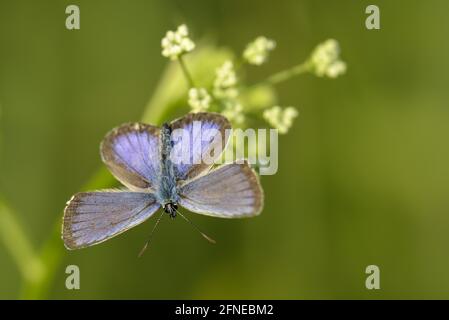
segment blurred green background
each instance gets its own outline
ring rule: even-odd
[[[196,40],[206,37],[239,52],[256,36],[264,35],[276,40],[278,45],[268,64],[258,68],[249,68],[248,79],[254,82],[274,72],[303,61],[319,42],[332,37],[340,42],[348,69],[347,75],[335,80],[320,79],[310,75],[298,77],[277,87],[281,105],[296,105],[301,112],[292,130],[280,140],[279,170],[276,175],[261,177],[267,200],[262,216],[253,219],[232,221],[191,215],[192,219],[219,242],[211,246],[180,219],[163,223],[155,237],[151,248],[141,260],[136,258],[155,220],[149,221],[103,244],[75,252],[66,252],[59,240],[56,249],[63,257],[46,289],[35,297],[71,299],[78,298],[233,298],[301,299],[322,298],[449,298],[449,110],[448,106],[449,44],[447,39],[449,2],[442,1],[283,1],[232,0],[174,1],[30,1],[0,0],[0,194],[24,229],[35,250],[40,250],[60,220],[65,203],[102,166],[98,150],[101,139],[108,130],[121,123],[140,119],[168,61],[160,55],[160,41],[166,31],[186,22]],[[0,241],[0,298],[25,297],[23,279],[4,243]],[[381,30],[371,32],[365,28],[365,7],[374,2],[381,9]],[[81,11],[81,30],[71,32],[65,28],[65,7],[70,4],[78,4]],[[65,266],[77,264],[81,271],[81,291],[65,290]],[[365,266],[377,264],[381,271],[381,290],[365,290]]]

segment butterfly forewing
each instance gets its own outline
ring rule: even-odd
[[[79,193],[72,197],[64,211],[64,215],[62,235],[65,246],[69,249],[77,249],[93,245],[102,242],[123,232],[141,223],[147,219],[160,208],[153,194],[137,192],[114,190],[107,190],[103,191]]]
[[[202,176],[195,179],[181,187],[180,192],[180,205],[193,212],[217,217],[230,218],[249,217],[259,214],[263,206],[263,192],[255,172],[251,169],[247,163],[240,164],[235,163],[224,165]]]
[[[191,113],[183,117],[174,121],[170,125],[172,131],[179,129],[185,130],[189,138],[186,142],[184,139],[175,141],[173,147],[173,154],[182,154],[189,151],[189,157],[188,161],[180,161],[174,163],[174,172],[177,180],[187,180],[195,177],[199,175],[212,167],[212,160],[216,160],[221,154],[221,152],[213,152],[216,150],[224,151],[228,138],[226,130],[231,128],[229,121],[224,117],[216,113]],[[208,155],[209,161],[204,161],[204,155]],[[213,136],[206,133],[215,133]],[[186,143],[190,144],[187,146],[183,145]]]
[[[157,182],[158,176],[160,171],[159,167],[160,163],[159,156],[159,136],[160,128],[142,123],[128,123],[114,129],[106,135],[100,147],[101,156],[103,161],[118,180],[131,189],[154,189]]]

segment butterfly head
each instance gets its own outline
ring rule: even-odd
[[[166,123],[163,123],[162,128],[162,132],[165,133],[171,133],[172,129],[171,131],[171,127],[170,124]]]
[[[170,202],[163,206],[164,210],[168,215],[169,213],[170,218],[174,219],[176,216],[177,211],[178,207],[178,205],[176,203]]]

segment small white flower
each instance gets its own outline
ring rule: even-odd
[[[294,118],[298,117],[298,111],[293,107],[288,107],[283,110],[280,106],[275,106],[271,108],[264,111],[263,116],[264,118],[273,128],[278,129],[279,133],[284,134],[288,132],[293,123]]]
[[[203,112],[210,108],[209,107],[211,102],[211,97],[205,88],[191,88],[188,93],[189,97],[188,102],[191,107],[191,111],[195,113],[199,112]]]
[[[243,53],[244,59],[249,63],[255,65],[260,65],[267,61],[269,54],[269,52],[273,50],[276,46],[276,42],[263,36],[258,36],[253,42],[249,43]]]
[[[244,122],[245,118],[243,112],[243,106],[237,101],[228,101],[225,103],[225,107],[224,109],[221,113],[230,121],[238,125],[242,124]]]
[[[326,76],[330,78],[335,78],[345,73],[346,71],[346,63],[340,60],[340,47],[337,41],[333,39],[329,39],[324,42],[318,45],[313,52],[310,59],[310,62],[314,72],[318,77]]]
[[[216,77],[214,81],[214,95],[218,98],[236,98],[238,94],[238,91],[236,87],[237,83],[237,78],[232,61],[226,61],[223,65],[216,70]]]
[[[185,53],[191,52],[195,48],[195,44],[188,36],[188,30],[187,26],[183,24],[178,27],[176,31],[168,31],[165,37],[161,40],[162,50],[162,55],[171,59],[171,60],[175,60],[179,58],[179,56]]]
[[[326,74],[329,78],[335,78],[342,74],[346,73],[346,63],[342,61],[336,61],[328,67]]]

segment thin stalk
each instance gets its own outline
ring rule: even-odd
[[[192,76],[187,67],[183,58],[183,56],[179,56],[178,60],[182,71],[187,81],[189,88],[194,88],[195,86]]]
[[[306,62],[300,64],[293,67],[276,73],[270,76],[264,80],[253,85],[248,87],[248,89],[251,89],[258,86],[265,85],[274,85],[288,80],[296,76],[306,73],[310,71],[310,64],[307,60]]]
[[[21,224],[17,220],[15,213],[4,203],[0,199],[0,236],[6,248],[17,265],[24,279],[30,282],[38,282],[43,273],[43,265],[41,260],[34,250],[26,235],[25,231],[21,228]]]

